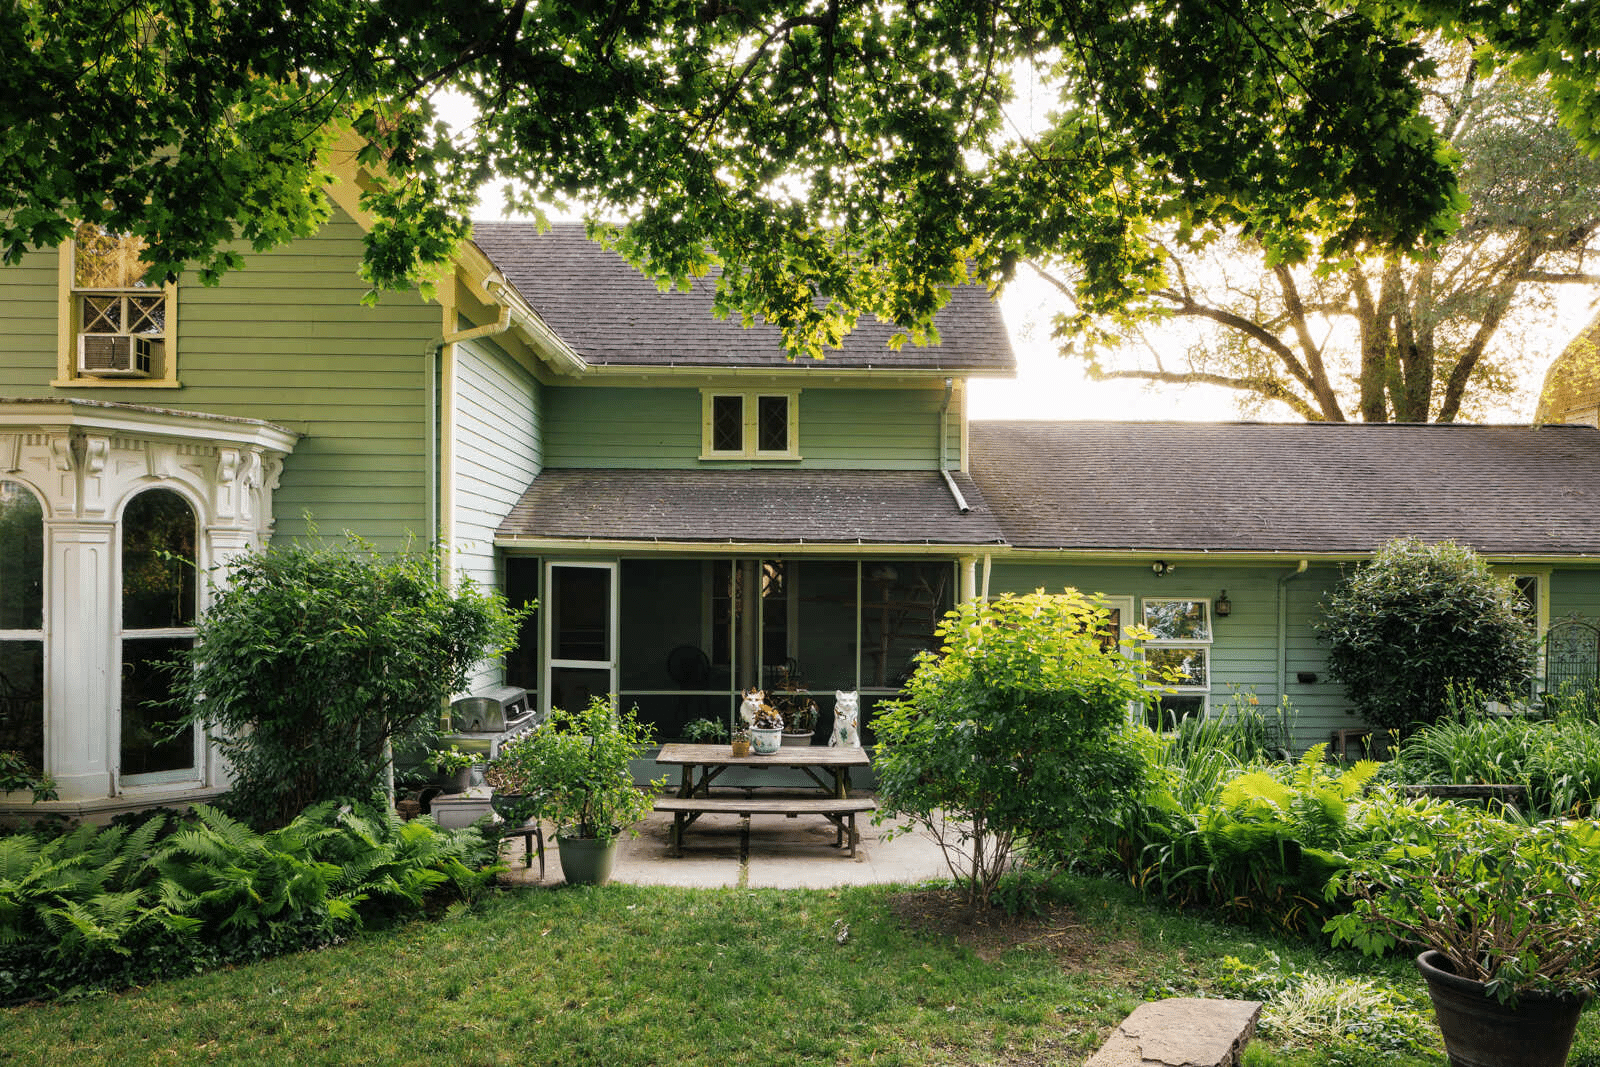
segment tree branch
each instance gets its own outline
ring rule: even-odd
[[[1267,399],[1284,403],[1307,421],[1345,421],[1341,419],[1329,420],[1314,406],[1279,382],[1268,379],[1237,378],[1215,373],[1195,371],[1177,372],[1132,369],[1134,370],[1091,371],[1090,376],[1098,380],[1139,380],[1154,383],[1184,385],[1201,384],[1214,385],[1257,394]]]

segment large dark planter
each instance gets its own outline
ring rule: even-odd
[[[1523,994],[1511,1008],[1485,993],[1482,983],[1455,975],[1448,958],[1431,949],[1416,957],[1416,964],[1425,979],[1452,1067],[1564,1067],[1584,1002],[1581,997]]]
[[[569,884],[604,885],[610,880],[620,842],[620,836],[614,836],[608,842],[595,838],[580,838],[558,837],[557,841],[564,881]]]

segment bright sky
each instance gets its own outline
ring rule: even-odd
[[[1062,304],[1058,292],[1029,272],[1020,270],[1017,278],[1001,295],[1000,304],[1017,358],[1018,376],[1011,380],[972,380],[970,387],[972,417],[983,419],[1106,419],[1152,421],[1235,421],[1240,418],[1231,391],[1212,386],[1150,387],[1132,381],[1089,381],[1076,363],[1059,356],[1050,335],[1050,318]],[[1596,315],[1595,295],[1572,286],[1555,313],[1545,320],[1521,325],[1532,357],[1518,401],[1493,412],[1486,422],[1530,423],[1548,364]],[[1260,421],[1299,421],[1286,409],[1258,416]]]

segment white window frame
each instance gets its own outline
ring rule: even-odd
[[[1142,643],[1147,660],[1150,649],[1195,649],[1202,652],[1205,678],[1205,685],[1152,685],[1163,695],[1201,697],[1201,718],[1209,718],[1211,685],[1213,676],[1211,654],[1215,634],[1211,601],[1208,596],[1160,596],[1140,598],[1140,625],[1154,633],[1147,614],[1150,605],[1162,603],[1192,603],[1201,605],[1204,615],[1205,636],[1201,638],[1177,638],[1147,637]]]
[[[50,384],[55,387],[140,389],[180,387],[177,372],[178,337],[177,333],[178,287],[175,283],[135,288],[77,288],[76,283],[76,241],[69,239],[60,246],[58,264],[58,359],[57,378]],[[80,372],[78,354],[82,322],[80,309],[83,298],[97,294],[125,297],[139,295],[163,295],[163,333],[144,335],[161,343],[161,356],[148,377],[102,377]]]
[[[775,460],[796,461],[802,458],[799,452],[798,399],[800,390],[768,389],[729,389],[702,388],[702,443],[700,460]],[[713,417],[715,401],[725,396],[740,399],[742,419],[741,449],[736,450],[714,450]],[[783,398],[786,405],[786,448],[782,450],[762,450],[757,447],[759,430],[759,403],[762,398]]]
[[[125,659],[124,646],[130,640],[175,638],[193,641],[197,633],[195,626],[143,628],[124,627],[122,602],[127,574],[124,550],[127,534],[126,511],[134,498],[146,492],[163,491],[176,495],[188,506],[195,526],[195,546],[197,557],[204,553],[204,532],[201,526],[203,508],[174,486],[155,484],[138,488],[126,498],[116,524],[115,564],[117,577],[114,598],[115,633],[113,662],[120,665]],[[114,719],[113,751],[118,753],[117,781],[127,789],[172,784],[201,784],[206,778],[206,733],[199,724],[190,727],[192,753],[190,766],[170,770],[134,774],[122,772],[120,762],[125,712],[120,675],[114,683],[116,715]],[[197,620],[203,609],[202,578],[196,581],[194,613]],[[198,557],[193,563],[199,575],[203,575],[202,562]]]

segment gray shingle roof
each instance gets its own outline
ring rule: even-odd
[[[662,291],[615,254],[586,239],[581,223],[558,223],[543,235],[529,222],[475,222],[473,241],[565,342],[592,364],[605,365],[792,368],[797,372],[869,367],[889,369],[1011,373],[1015,360],[998,308],[983,286],[959,286],[936,318],[942,344],[920,348],[908,343],[896,351],[886,346],[894,328],[871,320],[861,322],[847,338],[842,350],[828,352],[825,360],[798,359],[790,363],[782,349],[779,330],[764,323],[745,330],[735,318],[720,320],[711,316],[714,276],[697,280],[690,292]]]
[[[971,472],[1010,544],[1018,548],[1316,553],[1364,553],[1397,536],[1455,540],[1492,555],[1600,554],[1600,432],[1586,427],[1551,427],[1323,424],[1237,424],[990,421],[970,425]]]
[[[668,470],[579,469],[547,469],[536,477],[497,531],[502,538],[623,540],[722,543],[997,544],[1002,537],[976,485],[963,474],[953,475],[972,510],[962,515],[937,471]]]

